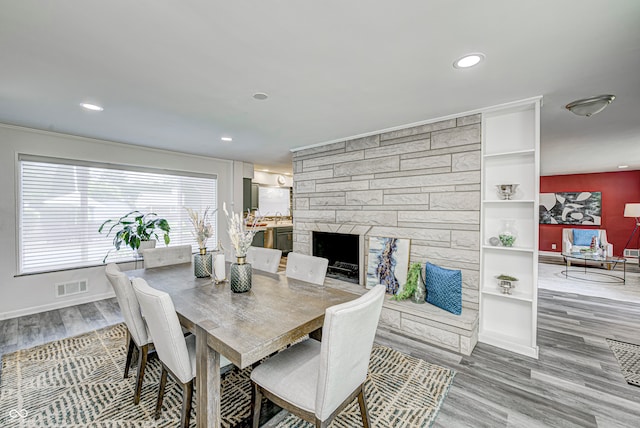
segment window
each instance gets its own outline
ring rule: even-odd
[[[108,237],[97,232],[100,226],[107,219],[117,219],[131,211],[138,210],[144,213],[152,212],[169,221],[171,245],[191,244],[195,252],[197,244],[191,233],[192,228],[185,207],[203,211],[207,207],[217,208],[217,180],[215,175],[210,175],[138,168],[20,155],[19,160],[20,167],[19,216],[19,263],[18,270],[21,274],[99,265],[108,251],[112,249],[113,234]],[[132,249],[122,249],[117,252],[112,250],[107,261],[119,261],[130,260],[134,257]],[[215,213],[210,218],[216,232],[209,242],[213,246],[217,241],[217,217]],[[162,241],[156,245],[164,246]]]
[[[290,187],[271,187],[259,186],[259,215],[264,216],[276,216],[274,215],[286,216],[290,215]]]

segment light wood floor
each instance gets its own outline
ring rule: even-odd
[[[398,336],[387,338],[378,337],[376,341],[428,361],[456,369],[457,375],[436,421],[435,427],[640,427],[640,388],[626,384],[615,359],[605,341],[606,337],[640,344],[640,304],[591,296],[585,296],[555,290],[539,289],[538,343],[540,347],[540,358],[535,360],[479,343],[470,357],[463,356]],[[79,334],[122,321],[116,299],[107,300],[8,320],[0,321],[0,354]]]

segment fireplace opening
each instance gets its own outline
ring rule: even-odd
[[[355,283],[359,283],[359,235],[324,232],[313,232],[313,255],[326,258],[330,261],[327,272],[327,276],[332,278]]]

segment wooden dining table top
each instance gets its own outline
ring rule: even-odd
[[[301,337],[322,327],[325,310],[331,306],[353,300],[359,296],[343,290],[288,278],[282,274],[273,274],[256,270],[252,271],[252,289],[245,293],[233,293],[228,282],[216,284],[209,278],[196,278],[191,262],[177,265],[127,271],[127,276],[143,278],[154,288],[167,292],[171,297],[182,324],[192,331],[198,326],[206,330],[208,345],[226,357],[236,366],[244,368],[277,351]],[[227,273],[230,266],[227,262]]]

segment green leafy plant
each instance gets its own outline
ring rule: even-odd
[[[514,277],[502,274],[496,277],[498,280],[509,281],[518,281],[518,279]]]
[[[150,240],[153,236],[157,241],[158,237],[158,230],[163,232],[163,239],[166,246],[170,241],[169,233],[170,227],[167,220],[160,218],[154,213],[150,213],[144,214],[137,210],[130,212],[116,220],[109,219],[104,222],[97,231],[101,234],[109,224],[111,225],[106,233],[108,237],[114,230],[116,231],[112,242],[117,252],[124,245],[135,251],[140,247],[140,242]],[[107,260],[111,250],[104,256],[103,263]]]
[[[409,298],[416,292],[420,275],[421,268],[422,268],[420,263],[412,263],[410,266],[407,277],[407,281],[402,290],[399,294],[393,296],[392,299],[397,301],[404,300]]]

